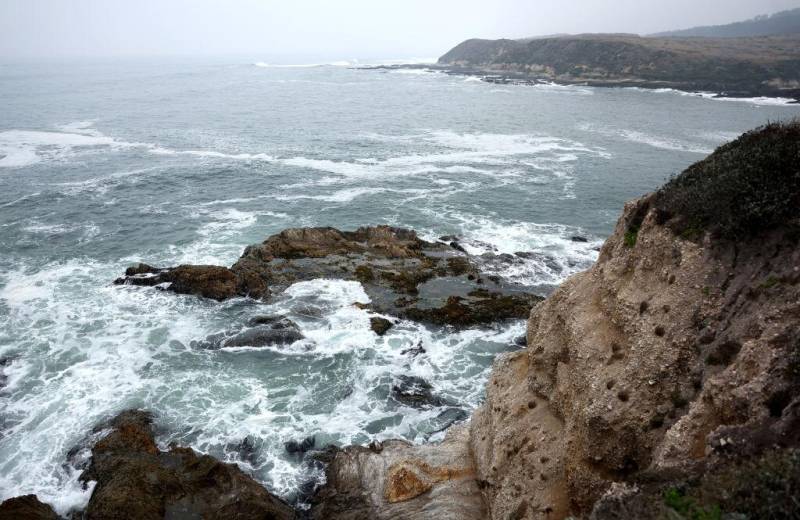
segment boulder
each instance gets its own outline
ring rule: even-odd
[[[221,347],[262,347],[269,346],[288,345],[305,338],[302,334],[296,327],[276,328],[269,326],[261,326],[248,329],[222,341]]]
[[[370,325],[372,330],[379,336],[383,336],[393,325],[391,321],[387,319],[379,317],[371,317],[370,320]]]
[[[279,520],[296,518],[295,511],[233,465],[222,463],[207,455],[199,455],[191,449],[173,446],[167,451],[160,451],[155,442],[152,429],[152,416],[145,411],[131,410],[122,413],[101,426],[97,430],[111,429],[109,433],[93,446],[90,467],[80,476],[83,481],[97,481],[85,514],[86,520],[113,520],[121,518],[151,519],[180,518]]]
[[[415,376],[401,375],[394,382],[391,389],[391,396],[397,401],[407,406],[415,407],[440,406],[447,404],[447,401],[433,394],[433,388],[431,384],[419,377]]]
[[[293,440],[287,441],[284,445],[287,452],[291,454],[302,454],[314,448],[316,440],[314,436],[310,436],[300,441]]]
[[[59,516],[55,512],[52,507],[39,501],[36,495],[26,495],[7,499],[0,504],[0,520],[58,520]]]

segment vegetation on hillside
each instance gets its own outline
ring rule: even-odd
[[[748,38],[645,38],[634,35],[597,34],[521,40],[466,40],[438,59],[440,65],[462,70],[508,73],[567,83],[586,82],[593,85],[627,84],[722,92],[731,95],[755,96],[760,95],[791,97],[800,94],[800,35]]]
[[[658,33],[653,36],[670,37],[711,37],[720,38],[743,37],[788,34],[800,34],[800,8],[778,12],[771,15],[762,15],[752,19],[724,25],[694,27],[689,29]]]
[[[687,238],[695,238],[707,231],[724,238],[745,238],[766,230],[784,225],[800,218],[800,120],[788,123],[772,123],[747,133],[718,149],[707,158],[693,165],[671,180],[657,192],[655,203],[660,221],[667,224],[678,234]]]

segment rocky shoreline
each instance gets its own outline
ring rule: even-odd
[[[361,282],[371,301],[362,304],[378,313],[456,327],[518,317],[522,305],[528,315],[526,347],[497,357],[483,404],[469,420],[457,410],[441,420],[447,432],[443,442],[418,445],[396,440],[351,447],[316,446],[313,438],[286,443],[287,450],[325,468],[326,482],[301,490],[310,508],[298,510],[273,495],[236,467],[176,445],[160,450],[155,441],[150,412],[128,410],[97,426],[72,453],[86,486],[95,486],[87,509],[72,518],[178,518],[449,519],[453,520],[586,518],[593,519],[795,518],[800,512],[800,254],[800,123],[771,124],[723,146],[654,193],[628,203],[593,267],[570,278],[540,304],[532,294],[489,278],[451,236],[430,244],[411,231],[383,226],[344,232],[332,228],[290,229],[248,248],[234,266],[133,267],[115,283],[151,287],[220,300],[244,296],[268,300],[296,281],[325,276]],[[0,505],[0,519],[53,519],[56,514],[32,495],[7,500]],[[394,383],[392,397],[412,405],[445,404],[425,381],[409,376]],[[292,338],[292,323],[265,316],[252,325],[260,332],[238,343],[279,341],[269,334]],[[385,332],[391,321],[376,315],[375,333]],[[76,453],[91,452],[82,464]],[[507,297],[514,305],[495,305]]]
[[[648,80],[640,78],[602,78],[577,76],[573,78],[560,77],[556,78],[546,74],[516,71],[501,67],[482,67],[448,64],[394,64],[390,65],[362,66],[359,70],[393,71],[400,70],[418,70],[446,74],[452,76],[473,77],[487,83],[499,85],[530,86],[542,85],[547,86],[613,88],[632,88],[650,90],[661,90],[668,89],[711,99],[743,99],[762,98],[785,99],[792,105],[800,103],[800,89],[778,89],[765,87],[753,88],[722,89],[717,85],[700,82],[689,82],[677,80]]]

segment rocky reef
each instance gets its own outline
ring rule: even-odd
[[[181,294],[189,294],[220,300],[241,296],[264,299],[281,292],[293,283],[320,278],[359,281],[371,300],[362,306],[376,312],[439,325],[470,326],[512,318],[526,318],[532,306],[543,298],[516,285],[504,283],[500,278],[482,273],[477,259],[468,255],[452,237],[436,243],[420,240],[414,231],[386,226],[362,227],[352,232],[328,228],[306,228],[288,229],[268,238],[261,244],[249,246],[233,267],[185,265],[172,268],[157,268],[144,264],[131,267],[114,283],[156,287]],[[372,324],[377,333],[384,334],[391,324],[376,318]]]

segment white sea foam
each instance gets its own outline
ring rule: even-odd
[[[515,256],[512,263],[492,262],[485,266],[486,271],[503,277],[511,281],[531,286],[540,285],[554,286],[563,282],[566,278],[591,266],[597,258],[597,249],[602,242],[597,239],[582,242],[572,241],[573,236],[587,236],[581,229],[559,224],[544,224],[504,220],[495,216],[489,217],[465,214],[457,211],[439,212],[439,218],[458,227],[459,242],[471,255],[482,255],[488,253],[494,255],[522,253],[534,253],[523,257]]]
[[[435,173],[438,171],[468,173],[479,173],[496,174],[491,170],[483,170],[457,163],[498,165],[516,156],[531,155],[554,156],[562,161],[573,161],[578,159],[577,153],[609,158],[609,154],[601,148],[589,147],[577,142],[553,137],[518,134],[461,134],[450,131],[433,131],[424,134],[423,140],[443,148],[441,152],[422,155],[411,155],[392,157],[384,159],[364,158],[351,161],[336,161],[328,159],[314,159],[303,157],[284,159],[279,161],[286,165],[323,171],[350,177],[377,177],[389,175],[389,178]],[[450,166],[440,166],[449,162]]]
[[[597,125],[585,123],[578,125],[578,129],[582,131],[594,133],[614,138],[621,138],[627,141],[647,145],[656,148],[667,150],[693,153],[707,155],[713,151],[713,147],[704,146],[699,143],[671,137],[658,136],[636,130]]]
[[[193,156],[203,158],[240,160],[243,161],[264,161],[269,162],[274,160],[274,156],[263,153],[250,154],[252,153],[241,153],[235,154],[227,153],[211,150],[176,150],[155,146],[151,146],[149,151],[154,154],[161,155],[169,155],[173,156],[182,155]]]
[[[17,168],[29,166],[45,161],[66,160],[78,154],[99,150],[116,151],[134,148],[140,148],[157,155],[170,156],[192,156],[201,158],[243,161],[274,161],[274,156],[264,153],[229,153],[213,150],[177,150],[150,143],[130,142],[122,141],[105,135],[93,128],[91,120],[59,125],[60,132],[51,131],[11,130],[0,132],[0,167],[9,168]]]
[[[745,103],[761,106],[800,106],[795,99],[791,98],[775,97],[767,97],[763,96],[757,97],[731,97],[712,92],[706,92],[700,91],[696,92],[684,91],[668,88],[649,89],[638,87],[626,87],[626,89],[659,94],[670,94],[691,97],[696,97],[710,100]]]
[[[137,146],[132,143],[119,142],[109,137],[95,134],[15,130],[0,132],[0,156],[0,167],[23,167],[32,165],[45,160],[55,160],[62,159],[78,151],[83,150],[101,148]]]

